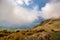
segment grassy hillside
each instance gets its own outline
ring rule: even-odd
[[[47,20],[43,22],[42,22],[41,26],[40,24],[36,26],[33,28],[31,29],[35,30],[39,30],[43,29],[47,31],[55,30],[56,31],[60,31],[60,19],[55,19],[57,20],[53,19],[48,19],[50,20]]]
[[[18,30],[15,32],[10,32],[6,30],[0,31],[0,40],[60,40],[60,19],[50,19],[49,20],[45,20],[45,21],[41,23],[43,24],[39,24],[33,28],[32,28],[28,30],[24,30],[22,31]]]

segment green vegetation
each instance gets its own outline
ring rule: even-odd
[[[51,40],[60,40],[60,32],[58,31],[59,32],[55,32],[51,33]]]

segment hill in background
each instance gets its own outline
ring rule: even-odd
[[[45,20],[45,21],[41,23],[43,24],[39,24],[33,28],[32,28],[28,30],[24,30],[22,31],[18,30],[15,32],[10,32],[6,30],[0,31],[0,40],[60,40],[60,19],[50,19],[49,20]]]

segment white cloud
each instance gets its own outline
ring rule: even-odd
[[[16,0],[16,4],[17,3],[21,5],[23,4],[23,0]]]
[[[30,22],[28,23],[33,22],[37,20],[38,20],[38,16],[39,16],[37,13],[37,11],[33,10],[32,11],[25,9],[21,7],[16,7],[14,10],[14,14],[17,19],[18,17],[18,21],[19,19],[23,22],[27,23]]]
[[[25,4],[28,5],[34,2],[31,1],[33,0],[24,0]]]
[[[49,2],[45,5],[46,6],[42,8],[42,16],[46,19],[54,18],[58,19],[56,18],[60,19],[60,1],[58,0],[50,0],[50,2]]]
[[[30,5],[32,2],[32,0],[16,0],[16,4],[17,3],[21,5],[25,3],[26,5]]]
[[[14,3],[13,4],[10,2],[11,0],[10,1],[7,1],[7,0],[4,1],[4,0],[2,0],[2,2],[0,6],[0,22],[7,22],[12,24],[28,24],[38,20],[39,13],[38,15],[36,10],[33,10],[32,11],[24,8],[20,7],[14,4]],[[13,5],[14,4],[14,5]]]

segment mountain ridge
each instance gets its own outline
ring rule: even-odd
[[[50,19],[48,20],[43,21],[45,22],[41,22],[43,23],[36,26],[35,27],[28,30],[21,30],[23,31],[18,30],[15,32],[10,32],[6,30],[2,31],[0,31],[0,40],[60,40],[59,36],[60,38],[60,19]]]

